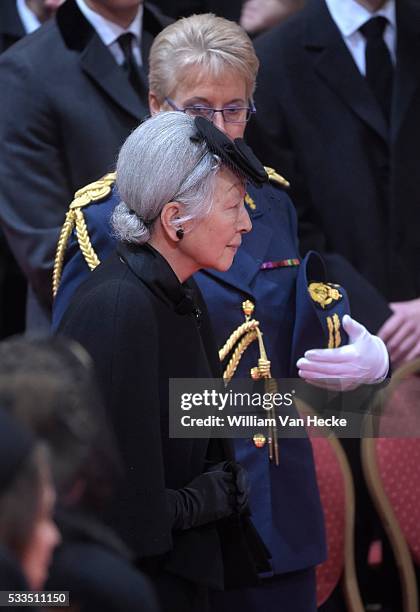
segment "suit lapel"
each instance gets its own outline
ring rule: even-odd
[[[395,140],[415,92],[420,87],[420,76],[418,62],[420,55],[420,8],[407,0],[396,4],[397,16],[397,63],[395,76],[393,104],[391,126],[391,139]]]
[[[230,269],[226,272],[219,272],[212,270],[207,270],[204,272],[226,284],[228,284],[251,296],[253,293],[250,285],[259,270],[261,265],[264,261],[265,254],[272,238],[273,231],[270,226],[260,223],[248,234],[244,236],[243,243],[236,255],[233,263]],[[258,211],[250,214],[251,220],[263,215],[263,213]]]
[[[318,0],[307,7],[307,14],[306,31],[304,37],[304,45],[306,52],[311,55],[315,71],[354,113],[367,124],[385,140],[388,141],[388,128],[379,106],[366,81],[360,73],[335,24],[323,0]]]
[[[82,68],[109,97],[117,104],[140,121],[148,114],[148,110],[136,94],[123,71],[117,63],[112,55],[102,42],[98,35],[95,33],[90,40],[81,55],[80,60]]]
[[[103,43],[92,27],[79,10],[75,0],[66,0],[57,11],[56,20],[58,28],[68,48],[79,52],[81,67],[105,94],[109,96],[115,103],[141,122],[148,113],[146,105],[141,103],[126,77],[110,52]]]

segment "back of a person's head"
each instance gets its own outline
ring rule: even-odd
[[[111,443],[94,377],[92,364],[89,356],[79,345],[64,338],[36,338],[14,337],[0,343],[0,404],[47,444],[52,457],[53,476],[61,500],[67,496],[75,483],[81,479],[89,483],[89,490],[84,493],[102,496],[101,487],[107,488],[105,470],[115,463],[111,450],[109,456],[105,446]]]
[[[55,496],[50,477],[49,454],[45,446],[13,417],[0,408],[0,589],[17,588],[16,584],[20,581],[23,589],[26,582],[30,588],[41,589],[47,576],[47,570],[52,553],[59,540],[58,531],[52,519]]]

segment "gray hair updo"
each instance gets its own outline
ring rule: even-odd
[[[166,203],[176,201],[183,204],[183,215],[173,223],[175,228],[190,220],[197,219],[208,214],[212,205],[217,170],[220,165],[218,158],[209,152],[204,142],[194,142],[190,139],[196,134],[193,117],[176,111],[160,113],[149,119],[135,129],[122,146],[117,163],[117,186],[122,201],[116,206],[112,218],[112,225],[117,239],[129,243],[142,244],[149,241],[154,223]]]

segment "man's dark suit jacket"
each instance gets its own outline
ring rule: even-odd
[[[305,9],[283,25],[257,39],[256,48],[261,64],[256,97],[257,120],[251,129],[250,142],[261,158],[267,160],[288,178],[292,185],[292,197],[299,211],[302,252],[314,248],[321,252],[341,254],[379,290],[388,301],[410,299],[420,295],[419,237],[420,217],[419,159],[418,150],[420,139],[420,73],[418,67],[420,52],[420,6],[413,0],[401,0],[397,3],[397,61],[390,131],[366,80],[359,72],[323,0],[312,0]],[[336,266],[336,282],[343,281],[351,295],[352,288],[340,278],[340,266]]]
[[[16,0],[2,0],[0,3],[0,54],[4,51],[24,36],[25,36],[25,31],[16,8]]]
[[[0,294],[2,298],[0,302],[0,338],[24,331],[26,292],[26,282],[11,253],[3,233],[0,227]],[[2,53],[26,34],[16,7],[16,0],[1,0],[0,5],[0,54]]]
[[[114,166],[119,148],[128,135],[148,113],[145,84],[145,97],[141,102],[124,73],[94,30],[81,14],[74,0],[67,0],[57,11],[56,17],[33,34],[18,43],[0,58],[0,138],[2,145],[0,152],[0,221],[12,249],[32,288],[47,312],[51,301],[51,273],[58,236],[68,204],[76,190]],[[170,21],[155,9],[145,4],[142,38],[142,55],[145,65],[154,36]]]

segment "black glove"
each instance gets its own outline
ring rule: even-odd
[[[240,514],[249,508],[248,507],[250,488],[250,484],[247,471],[239,463],[232,461],[225,461],[209,468],[209,472],[222,469],[225,472],[233,474],[235,487],[236,487],[236,499],[235,510]]]
[[[235,512],[237,504],[237,493],[235,483],[235,475],[230,471],[224,471],[221,467],[225,464],[217,464],[212,471],[204,473],[193,479],[187,487],[178,490],[166,489],[169,510],[171,515],[173,529],[185,530],[212,522],[231,515]]]
[[[233,474],[234,474],[237,491],[236,501],[237,505],[237,510],[240,514],[247,510],[248,510],[249,496],[251,487],[247,471],[238,463],[232,461],[230,464],[230,468]]]

